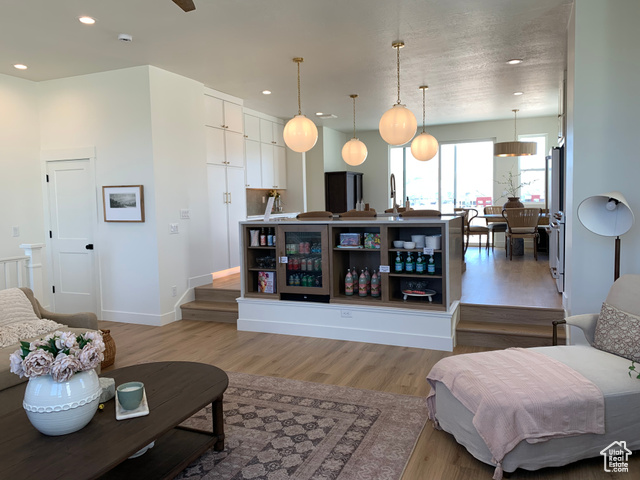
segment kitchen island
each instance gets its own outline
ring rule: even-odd
[[[455,330],[459,317],[463,249],[462,218],[457,216],[401,218],[392,215],[370,218],[338,218],[321,220],[278,218],[267,221],[244,221],[240,225],[242,259],[238,325],[239,330],[318,337],[451,351],[455,345]],[[356,268],[358,275],[366,270],[379,272],[379,296],[353,294],[345,281],[347,271]],[[413,271],[396,270],[396,259],[416,258],[418,252],[431,262],[431,274]],[[412,237],[423,238],[427,247],[405,248],[394,242],[411,241]]]

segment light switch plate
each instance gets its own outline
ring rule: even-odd
[[[173,224],[169,224],[169,233],[172,234],[178,234],[179,232],[179,227],[177,223],[171,223]]]
[[[188,209],[181,209],[180,212],[180,218],[183,219],[190,219],[190,210]]]
[[[20,231],[19,226],[13,226],[12,229],[12,236],[15,237],[19,237],[20,235]]]

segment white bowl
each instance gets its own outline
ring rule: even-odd
[[[395,248],[403,248],[405,242],[402,240],[397,240],[392,242]]]
[[[407,249],[413,249],[416,247],[416,243],[414,242],[406,242],[406,240],[403,244],[404,248]]]

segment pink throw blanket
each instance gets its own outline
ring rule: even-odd
[[[529,349],[513,348],[505,350],[452,356],[440,360],[432,369],[427,378],[432,388],[427,398],[429,417],[439,429],[435,405],[435,382],[442,382],[456,398],[474,415],[473,424],[493,456],[492,461],[496,463],[495,480],[502,479],[502,460],[522,439],[533,443],[547,440],[551,438],[571,436],[587,433],[604,434],[604,397],[598,387],[573,369],[552,358]]]

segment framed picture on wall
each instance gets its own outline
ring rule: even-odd
[[[103,186],[103,200],[104,222],[144,222],[144,206],[143,185],[127,185],[125,186]]]

